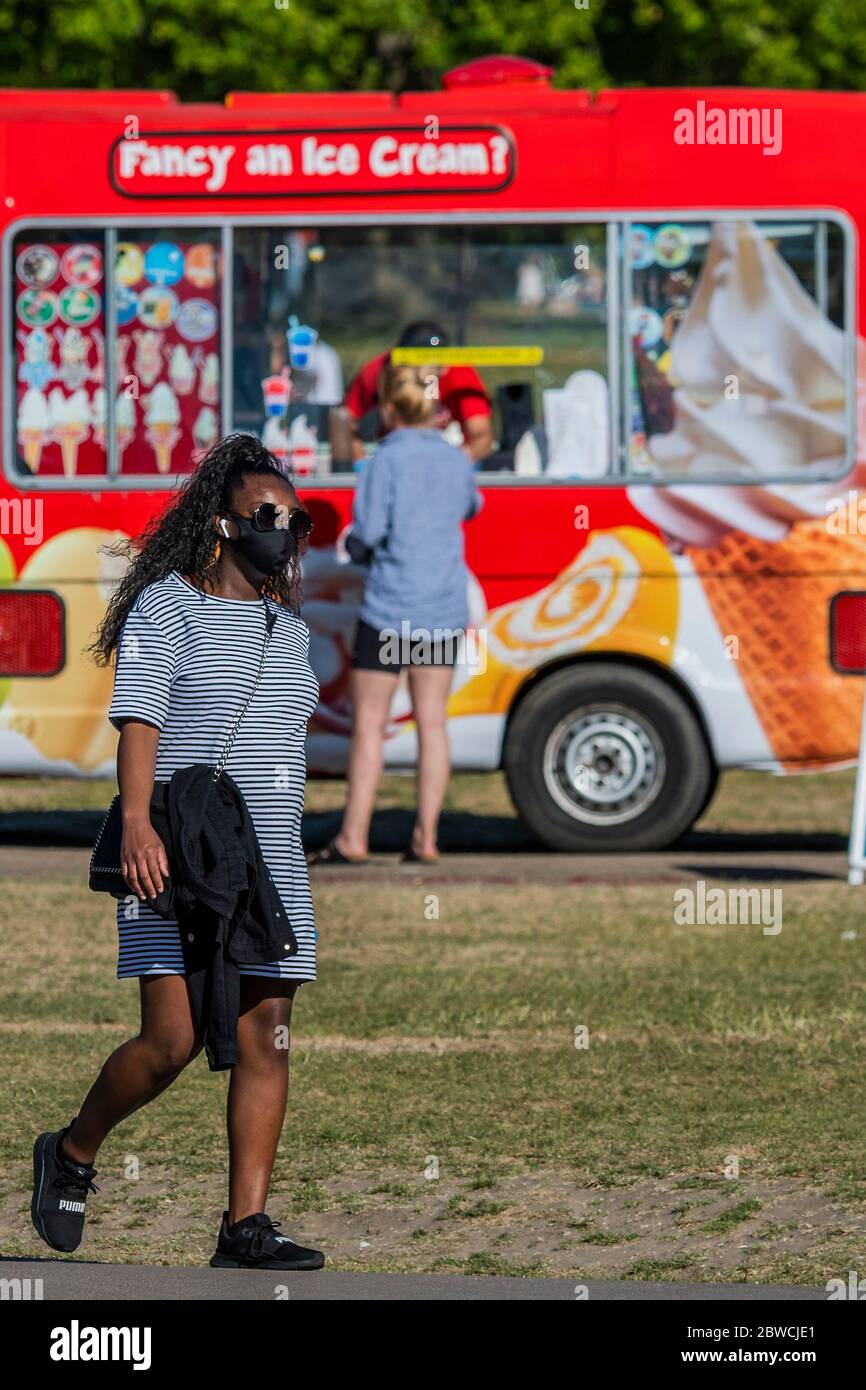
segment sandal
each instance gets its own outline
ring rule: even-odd
[[[311,855],[307,861],[310,866],[322,865],[339,866],[350,866],[367,864],[370,856],[350,857],[343,854],[337,846],[335,841],[331,841],[327,846]]]

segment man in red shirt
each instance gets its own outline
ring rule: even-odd
[[[438,407],[433,427],[442,431],[454,419],[462,429],[464,450],[475,461],[487,458],[493,447],[490,400],[479,376],[470,366],[437,367],[431,366],[428,371],[438,377]],[[381,373],[390,361],[390,352],[384,352],[364,365],[348,388],[344,404],[356,423],[379,404],[378,385]],[[449,344],[443,329],[434,323],[424,321],[410,324],[403,330],[398,343],[398,347],[444,347]],[[355,459],[364,457],[365,449],[356,428],[354,435],[353,450]]]

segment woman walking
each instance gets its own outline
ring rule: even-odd
[[[237,967],[236,1054],[228,1089],[229,1193],[212,1265],[277,1269],[321,1268],[324,1256],[280,1236],[266,1213],[267,1193],[287,1104],[288,1030],[296,987],[315,978],[315,937],[312,906],[300,835],[304,788],[306,724],[317,704],[318,686],[307,659],[309,631],[298,615],[300,553],[311,522],[277,463],[256,439],[236,434],[212,448],[168,509],[151,523],[107,611],[93,650],[104,663],[116,653],[115,692],[109,716],[120,732],[118,767],[122,829],[120,864],[131,896],[118,902],[119,977],[139,977],[141,1030],[109,1057],[71,1124],[36,1140],[33,1215],[37,1232],[55,1249],[72,1252],[82,1240],[87,1193],[94,1190],[94,1160],[105,1138],[122,1120],[163,1092],[202,1048],[203,1036],[185,967],[187,942],[174,918],[160,911],[156,899],[167,888],[170,857],[150,818],[153,788],[194,765],[218,765],[226,747],[225,768],[249,813],[267,874],[290,925],[291,955]]]
[[[438,822],[451,770],[445,712],[455,662],[469,618],[462,524],[482,507],[470,459],[431,428],[437,400],[428,396],[424,380],[415,368],[390,364],[381,375],[380,396],[388,433],[360,475],[347,547],[354,559],[372,559],[361,606],[352,662],[352,733],[347,802],[340,833],[313,861],[323,863],[360,862],[367,856],[370,822],[383,760],[383,741],[391,703],[401,669],[406,666],[418,738],[417,815],[406,857],[426,862],[436,861]]]

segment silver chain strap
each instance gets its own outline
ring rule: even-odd
[[[214,770],[213,783],[217,782],[225,768],[233,745],[241,724],[250,706],[258,688],[263,671],[271,634],[271,630],[275,616],[270,615],[267,606],[265,599],[265,632],[258,671],[251,691],[232,727],[228,735],[221,754]]]

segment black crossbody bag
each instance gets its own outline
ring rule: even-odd
[[[120,794],[113,799],[98,832],[91,856],[89,868],[89,886],[92,891],[108,893],[119,900],[132,892],[124,877],[120,864],[121,846],[123,828]],[[212,781],[217,782],[223,773],[238,732],[259,686],[264,669],[266,654],[277,615],[265,606],[265,631],[259,666],[252,689],[228,735],[214,770]],[[155,787],[151,800],[161,795],[159,788]]]

